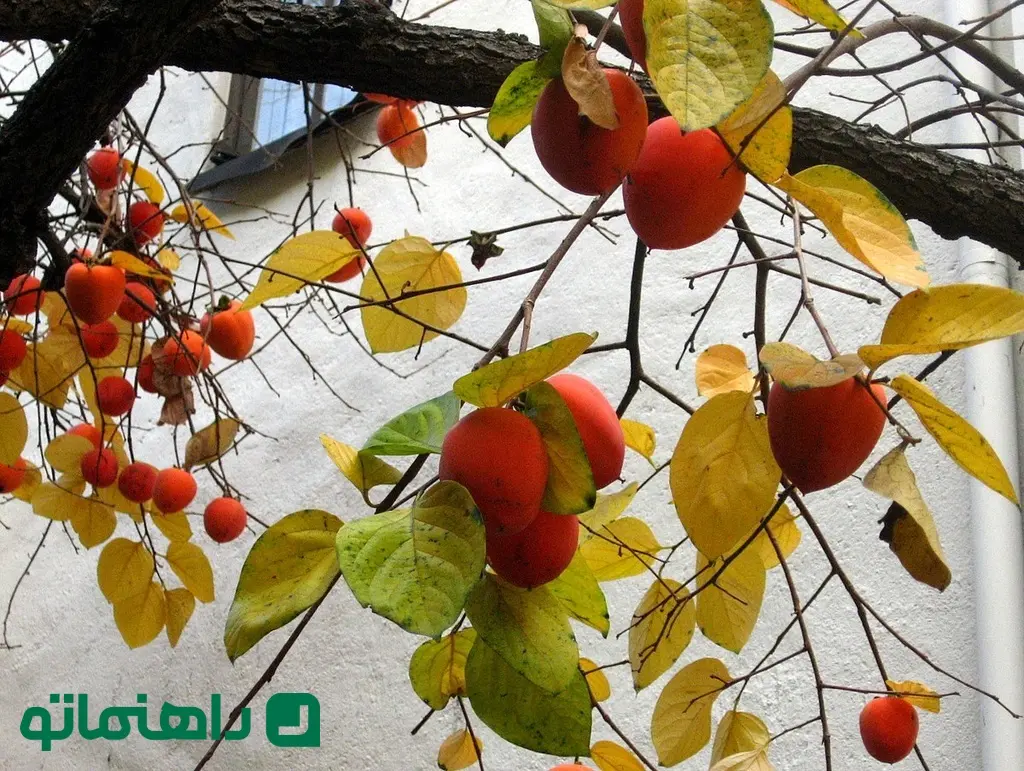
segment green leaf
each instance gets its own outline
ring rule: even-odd
[[[768,70],[772,58],[774,29],[770,16],[759,0],[710,0],[703,2],[688,0],[646,0],[643,9],[643,20],[647,41],[647,69],[663,102],[686,132],[715,125],[752,94]]]
[[[546,0],[531,0],[534,16],[538,26],[540,42],[540,46],[548,52],[545,58],[549,58],[560,64],[566,45],[573,36],[573,23],[567,11],[554,5]],[[558,75],[558,69],[556,68],[550,75]]]
[[[416,455],[424,453],[440,453],[445,435],[458,420],[461,402],[453,391],[418,405],[391,420],[373,434],[367,441],[360,452],[371,455]]]
[[[503,658],[478,638],[470,651],[466,668],[466,681],[469,698],[474,711],[485,724],[506,741],[535,752],[561,756],[586,756],[590,746],[592,710],[589,692],[583,676],[576,667],[566,687],[557,694],[553,694],[533,684],[505,662]]]
[[[410,632],[437,638],[456,621],[472,588],[478,581],[485,565],[485,532],[481,517],[466,489],[454,482],[442,480],[419,497],[412,508],[381,513],[351,523],[339,532],[336,545],[342,573],[358,602]]]
[[[552,692],[558,692],[567,686],[578,669],[579,653],[575,638],[569,625],[567,612],[556,598],[544,587],[525,590],[507,584],[489,572],[476,586],[466,602],[466,614],[481,638],[514,669],[537,686]]]
[[[490,137],[501,146],[506,146],[513,138],[530,124],[534,108],[544,89],[553,76],[541,74],[539,61],[528,61],[517,66],[506,78],[499,89],[488,115],[487,126]]]
[[[287,515],[266,530],[256,541],[244,562],[226,623],[224,641],[228,656],[233,661],[249,650],[266,635],[286,624],[323,597],[339,573],[334,550],[335,535],[342,527],[342,520],[327,512],[318,510],[304,510]]]
[[[453,696],[466,695],[465,670],[467,657],[477,638],[476,630],[467,628],[437,640],[428,640],[419,646],[410,660],[409,671],[410,681],[415,692],[433,710],[442,710]]]
[[[591,510],[596,502],[596,489],[590,464],[572,414],[556,389],[545,381],[532,386],[525,394],[525,413],[540,431],[549,460],[549,474],[541,506],[542,510],[555,514],[578,514]]]
[[[610,631],[610,618],[604,593],[582,554],[578,550],[569,565],[560,576],[545,585],[546,589],[559,600],[572,617],[598,631],[606,638]]]

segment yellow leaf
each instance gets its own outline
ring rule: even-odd
[[[594,509],[578,516],[581,525],[579,538],[581,544],[593,538],[595,533],[614,521],[627,509],[638,491],[638,485],[635,481],[613,494],[598,494]]]
[[[889,452],[864,476],[863,485],[877,494],[894,501],[883,521],[882,540],[886,541],[910,575],[919,581],[942,591],[948,586],[951,580],[951,572],[946,561],[934,520],[918,489],[915,476],[906,459],[904,449],[900,446]]]
[[[587,684],[593,700],[599,703],[607,700],[611,694],[611,688],[608,679],[602,670],[598,669],[597,665],[589,659],[581,657],[579,666],[584,675]]]
[[[77,353],[67,358],[53,344],[53,331],[51,326],[51,333],[40,343],[28,345],[26,355],[21,364],[10,373],[7,384],[12,390],[28,392],[48,406],[60,410],[65,406],[72,383],[72,373],[86,362],[79,345]],[[57,293],[48,293],[47,298]]]
[[[164,536],[172,543],[189,541],[192,536],[192,530],[187,515],[182,512],[167,514],[154,511],[151,515],[151,520]]]
[[[114,603],[139,594],[145,590],[152,580],[155,568],[153,556],[143,543],[123,538],[117,538],[106,544],[100,554],[97,569],[98,584],[107,602]]]
[[[56,483],[47,482],[39,486],[31,498],[31,504],[35,514],[57,521],[65,521],[71,518],[80,504],[85,487],[85,483],[80,476],[67,475],[59,478]]]
[[[330,458],[342,473],[361,493],[369,504],[368,494],[371,489],[380,485],[393,485],[401,479],[402,473],[396,468],[374,456],[363,453],[326,435],[320,435],[321,442]]]
[[[199,546],[186,542],[174,541],[168,547],[166,557],[168,564],[189,591],[200,601],[205,603],[214,601],[214,589],[212,569],[206,555]]]
[[[240,422],[232,418],[222,418],[198,432],[190,438],[186,446],[184,468],[189,469],[211,463],[222,457],[232,445],[241,426]]]
[[[82,457],[95,448],[92,442],[84,436],[73,434],[64,434],[56,437],[46,446],[44,457],[54,470],[63,473],[79,475]]]
[[[8,393],[0,393],[0,464],[11,466],[17,462],[27,442],[28,434],[28,426],[24,408],[15,397]]]
[[[744,167],[764,183],[773,183],[785,174],[789,163],[792,140],[792,110],[786,103],[787,97],[785,88],[774,71],[768,70],[764,77],[747,100],[742,103],[717,125],[717,130]]]
[[[35,328],[33,324],[18,318],[6,317],[0,325],[0,330],[6,330],[24,336],[32,334]]]
[[[597,338],[597,334],[574,333],[535,347],[516,355],[493,362],[455,381],[452,389],[464,401],[479,407],[500,406],[523,391],[555,374],[576,360]]]
[[[937,714],[941,712],[941,700],[935,691],[922,684],[915,681],[895,681],[886,679],[885,683],[887,688],[918,708]]]
[[[695,546],[708,557],[720,557],[754,529],[772,506],[781,474],[770,449],[766,420],[756,415],[751,394],[729,392],[714,396],[697,410],[686,423],[672,458],[670,468],[670,487],[678,516]]]
[[[654,557],[662,548],[647,524],[638,518],[624,517],[608,523],[595,532],[592,537],[581,545],[580,550],[597,581],[610,581],[643,574],[654,561]]]
[[[623,418],[620,421],[627,447],[635,451],[654,465],[653,457],[656,447],[656,439],[654,429],[644,423]]]
[[[175,278],[165,271],[146,263],[131,253],[123,251],[114,251],[110,253],[111,265],[124,269],[126,272],[145,277],[173,283]]]
[[[113,508],[97,498],[93,497],[88,499],[76,498],[77,504],[70,516],[70,521],[84,547],[88,549],[105,542],[113,533],[116,527],[116,516]]]
[[[698,392],[705,398],[732,391],[740,391],[749,393],[753,390],[755,381],[753,372],[749,369],[744,352],[735,346],[724,344],[712,345],[698,356],[695,366],[695,376]]]
[[[858,352],[861,359],[873,370],[892,359],[905,354],[928,354],[948,350],[957,350],[1024,331],[1024,294],[1006,288],[977,284],[955,284],[914,291],[901,298],[890,311],[883,328],[879,345],[862,346]]]
[[[644,767],[636,756],[629,750],[611,741],[603,740],[597,742],[591,747],[590,756],[600,771],[644,771]]]
[[[359,295],[371,301],[395,300],[391,305],[364,306],[361,311],[364,331],[372,352],[395,352],[413,348],[438,336],[439,332],[426,329],[424,324],[438,330],[448,330],[460,317],[465,307],[467,295],[466,289],[462,286],[431,292],[441,287],[461,284],[463,279],[457,263],[449,253],[438,251],[424,237],[406,236],[387,245],[373,261],[374,270],[367,270]],[[395,299],[412,292],[426,292],[408,299]]]
[[[639,691],[654,682],[671,667],[685,650],[692,639],[696,620],[696,609],[688,591],[678,582],[672,579],[655,579],[634,612],[629,630],[629,656],[635,689]]]
[[[461,729],[444,740],[439,749],[437,761],[438,767],[444,771],[460,771],[468,768],[477,763],[479,753],[483,752],[483,741],[478,737],[472,736],[467,729]]]
[[[857,355],[846,354],[824,362],[796,346],[785,342],[771,342],[763,346],[760,355],[761,363],[774,380],[789,390],[800,390],[833,386],[850,378],[863,371],[864,365]]]
[[[12,495],[23,502],[31,504],[33,497],[42,484],[42,476],[39,468],[30,462],[27,462],[25,476],[20,486],[12,492]]]
[[[166,631],[169,643],[172,648],[176,646],[184,629],[192,615],[195,605],[195,598],[187,588],[176,588],[165,591],[166,621]]]
[[[293,294],[309,283],[319,281],[335,272],[360,254],[344,237],[332,231],[314,231],[301,234],[287,241],[269,256],[258,279],[256,286],[242,305],[243,310],[252,310],[268,300]]]
[[[156,256],[157,261],[168,271],[172,272],[178,270],[181,264],[181,258],[173,249],[165,248],[159,251]]]
[[[192,221],[193,225],[197,225],[208,231],[220,234],[234,241],[234,236],[224,223],[204,204],[199,202],[191,202],[193,212]],[[187,208],[184,203],[180,203],[174,207],[170,215],[172,219],[180,223],[187,223],[190,219]]]
[[[166,609],[163,587],[154,580],[142,592],[113,603],[114,620],[124,640],[130,648],[141,647],[156,638],[164,627],[166,616]]]
[[[105,505],[110,507],[115,511],[129,515],[133,521],[141,525],[143,521],[143,505],[129,500],[122,495],[116,484],[93,492]],[[119,467],[123,468],[128,465],[127,457],[123,459],[119,458]],[[116,455],[121,455],[115,446],[114,451]]]
[[[771,735],[763,721],[752,713],[730,710],[723,715],[716,730],[711,759],[712,767],[724,759],[745,752],[764,749],[770,743]]]
[[[465,668],[467,658],[477,636],[474,629],[466,628],[437,640],[428,640],[419,646],[410,660],[409,669],[410,681],[416,694],[433,710],[442,710],[453,696],[466,696]]]
[[[811,21],[816,22],[828,30],[840,32],[849,25],[836,10],[825,0],[774,0],[777,4]],[[862,38],[863,34],[853,28],[847,35],[854,38]]]
[[[926,385],[907,375],[901,374],[892,380],[890,385],[913,409],[924,426],[947,454],[965,471],[1012,502],[1018,505],[1018,499],[1007,471],[995,451],[982,434],[961,416],[938,400]]]
[[[760,612],[766,581],[766,570],[757,547],[752,544],[736,556],[712,584],[700,590],[696,597],[696,622],[703,635],[720,646],[736,653],[740,652],[750,637]],[[722,567],[723,559],[708,560],[698,552],[696,562],[696,570],[700,587],[706,585]]]
[[[143,167],[134,165],[131,161],[126,158],[122,160],[122,165],[129,179],[134,174],[134,187],[142,191],[153,204],[161,205],[165,197],[164,188],[155,175]]]
[[[912,233],[902,215],[878,189],[855,173],[839,166],[819,165],[804,170],[793,176],[785,175],[775,184],[812,211],[832,234],[843,249],[872,269],[891,281],[916,287],[926,286],[930,280],[919,253]]]
[[[561,71],[563,85],[578,106],[579,115],[586,117],[596,125],[607,130],[616,130],[619,126],[619,121],[612,95],[611,87],[599,64],[595,53],[588,51],[584,41],[577,37],[572,37],[564,50]]]
[[[784,503],[768,523],[767,530],[771,532],[784,558],[788,559],[800,544],[802,538],[802,534],[797,524],[796,517]],[[759,552],[762,561],[766,569],[771,569],[780,565],[779,558],[770,538],[763,530],[757,537],[753,545]]]
[[[775,768],[767,758],[767,748],[761,748],[743,752],[728,756],[719,761],[712,766],[710,771],[775,771]]]
[[[711,736],[711,710],[715,701],[722,690],[731,680],[724,663],[716,659],[704,658],[695,661],[686,666],[669,681],[658,698],[652,718],[651,737],[661,765],[673,766],[696,754],[707,744]]]
[[[596,10],[610,6],[616,3],[619,0],[546,0],[552,4],[560,8],[587,10]]]
[[[663,102],[686,132],[715,125],[749,97],[768,70],[772,56],[773,27],[771,19],[761,3],[744,0],[714,0],[704,3],[695,3],[688,0],[645,0],[643,8],[643,20],[647,43],[647,69]]]

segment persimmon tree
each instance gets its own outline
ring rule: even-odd
[[[176,646],[199,602],[213,601],[213,571],[188,515],[205,508],[204,527],[215,542],[255,532],[225,625],[225,654],[234,661],[257,645],[282,646],[268,669],[233,711],[224,732],[274,674],[327,595],[343,582],[361,604],[423,640],[408,665],[412,688],[431,710],[457,709],[466,725],[439,748],[438,764],[453,769],[485,764],[473,720],[525,750],[590,761],[604,771],[675,766],[712,744],[712,771],[771,768],[772,742],[791,731],[820,731],[822,767],[834,768],[826,692],[836,689],[886,697],[861,718],[870,753],[892,760],[915,744],[917,708],[937,712],[951,682],[1001,704],[946,663],[928,659],[876,609],[845,571],[805,494],[850,481],[880,441],[886,453],[862,474],[862,485],[890,503],[881,534],[911,579],[943,591],[952,579],[936,525],[912,471],[915,447],[928,436],[967,473],[1017,505],[1014,483],[987,440],[923,382],[961,349],[1024,331],[1024,295],[972,283],[933,286],[906,219],[913,217],[946,238],[970,237],[1024,261],[1024,180],[998,153],[1017,148],[1024,76],[985,44],[1012,5],[954,28],[871,0],[837,11],[825,2],[778,2],[797,15],[782,36],[760,0],[696,3],[679,0],[533,0],[538,43],[511,34],[436,26],[370,0],[320,8],[264,1],[0,0],[4,117],[0,131],[0,488],[49,521],[40,544],[62,530],[96,560],[99,588],[128,647],[148,645],[162,633]],[[148,131],[163,109],[163,89],[149,117],[135,116],[128,100],[164,66],[349,86],[367,94],[351,111],[377,111],[378,149],[393,156],[401,187],[427,162],[431,126],[455,121],[492,152],[531,136],[545,170],[567,188],[595,196],[586,208],[441,243],[422,233],[372,245],[372,225],[350,185],[350,205],[333,214],[313,183],[274,248],[251,244],[260,257],[244,263],[219,251],[232,231],[174,170],[173,147],[156,147]],[[238,414],[219,376],[227,366],[293,340],[291,320],[322,305],[362,343],[368,364],[386,378],[389,353],[430,348],[439,337],[474,351],[475,366],[450,372],[452,389],[383,419],[370,436],[320,437],[326,454],[365,500],[366,511],[247,512],[222,460],[242,442],[260,442],[259,416]],[[752,334],[699,352],[694,394],[677,394],[644,369],[641,324],[649,249],[691,248],[711,237],[734,239],[732,259],[687,278],[719,275],[696,325],[713,325],[716,311],[749,314]],[[536,303],[582,233],[615,219],[636,231],[627,325],[620,339],[599,342],[585,329],[542,341],[530,338]],[[872,684],[827,682],[804,614],[837,583],[858,617],[878,678]],[[780,725],[740,708],[761,674],[801,659],[818,699],[801,724]],[[508,298],[508,325],[495,340],[479,341],[459,323],[473,286],[536,274],[526,296]],[[854,122],[798,106],[804,84],[820,76],[872,79],[881,90]],[[881,334],[866,329],[856,352],[835,347],[822,291],[889,306]],[[647,737],[630,737],[607,708],[607,667],[629,667],[635,688],[658,690]],[[543,263],[506,273],[493,268],[500,235],[554,222],[566,225]],[[135,397],[161,399],[160,423],[173,426],[174,468],[156,469],[135,452]],[[936,83],[953,86],[961,102],[918,116],[892,134],[864,122],[917,88]],[[909,137],[964,114],[975,117],[990,163],[968,160]],[[670,457],[629,408],[644,388],[687,417]],[[629,372],[624,393],[612,395],[560,373],[580,358],[619,352]],[[628,635],[628,661],[581,658],[575,624]],[[662,544],[635,503],[654,490],[669,491],[680,522],[676,539]],[[777,340],[768,335],[769,276],[794,281],[800,300]],[[935,672],[928,684],[905,680],[879,652],[881,634],[894,638]],[[787,562],[797,548],[816,551],[830,569],[812,593],[802,593]],[[720,282],[740,269],[756,274],[754,294],[744,308],[718,309]],[[778,631],[754,668],[738,672],[730,657],[745,648],[757,623]],[[914,53],[869,68],[859,50],[897,35],[913,41]],[[602,584],[629,579],[636,591],[632,617],[611,618]],[[881,298],[811,275],[818,261],[874,282]],[[759,618],[767,581],[785,585],[793,611],[784,618]],[[970,81],[946,57],[955,47],[1000,81],[997,88]],[[771,233],[751,229],[740,205],[772,210],[780,223]],[[795,323],[821,333],[816,355],[785,341]],[[624,447],[650,461],[649,476],[621,479]],[[466,280],[451,247],[468,241],[482,277]],[[717,659],[686,654],[696,630],[723,650]],[[846,253],[841,260],[807,247],[808,234],[827,235]],[[197,502],[194,473],[208,474],[223,495]],[[888,710],[905,715],[897,743],[880,734]],[[924,59],[939,62],[943,73],[913,80],[906,69]],[[620,742],[591,741],[595,720],[604,721]],[[323,112],[305,90],[309,134]],[[805,62],[773,71],[776,50]],[[732,707],[714,722],[711,708],[722,697]],[[364,159],[341,150],[350,171]],[[622,185],[625,210],[610,205]],[[928,748],[913,747],[924,769]]]

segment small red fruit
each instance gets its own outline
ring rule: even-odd
[[[156,205],[148,201],[138,201],[129,206],[129,225],[137,244],[143,244],[158,237],[162,231],[164,223],[164,215]]]
[[[103,488],[111,486],[118,478],[118,464],[117,459],[112,450],[105,448],[91,450],[82,457],[80,464],[81,475],[87,482],[95,488]]]
[[[12,329],[5,329],[0,323],[0,371],[9,374],[21,364],[27,353],[27,345],[23,337]]]
[[[122,495],[129,500],[136,503],[143,503],[152,498],[158,473],[156,468],[147,463],[137,461],[127,466],[120,474],[118,478],[118,488]]]
[[[101,379],[97,386],[97,399],[100,410],[106,415],[118,417],[127,414],[133,406],[136,396],[134,388],[126,378],[118,376],[109,376]]]
[[[155,366],[152,354],[145,356],[140,363],[137,372],[137,383],[139,388],[149,393],[157,393],[154,382],[154,374]]]
[[[97,324],[85,324],[80,329],[81,345],[90,358],[101,359],[108,356],[116,350],[119,340],[119,332],[113,323],[109,321],[104,321]]]
[[[636,235],[651,249],[681,249],[706,240],[719,231],[737,211],[744,195],[746,175],[735,162],[724,142],[710,128],[683,133],[675,119],[670,116],[656,121],[649,126],[643,148],[622,189],[627,217]]]
[[[204,315],[201,321],[200,330],[212,350],[227,359],[236,360],[244,359],[252,349],[255,337],[254,321],[250,311],[241,309],[241,302],[231,300],[227,309]]]
[[[210,349],[201,334],[193,330],[186,330],[181,333],[180,338],[169,338],[165,343],[160,353],[159,360],[154,355],[154,361],[163,369],[171,372],[180,377],[192,377],[208,368],[211,362],[211,356]]]
[[[617,414],[602,392],[592,382],[573,374],[563,373],[551,377],[548,381],[559,393],[572,414],[590,464],[596,488],[601,489],[619,478],[625,458],[625,439]]]
[[[555,515],[541,511],[525,529],[512,535],[499,535],[487,532],[487,559],[497,575],[513,585],[524,588],[532,588],[552,581],[562,573],[572,560],[577,548],[579,535],[578,518],[574,515]]]
[[[92,183],[99,190],[110,190],[116,187],[118,183],[125,175],[125,170],[122,165],[120,155],[116,148],[109,146],[97,150],[88,157],[86,163],[88,175]]]
[[[15,491],[24,481],[27,471],[27,463],[23,458],[19,458],[12,466],[0,463],[0,494],[9,494]]]
[[[13,278],[4,293],[8,312],[12,315],[29,315],[38,311],[46,294],[40,290],[41,282],[33,276],[24,274]]]
[[[881,404],[885,404],[885,391],[880,384],[870,386],[875,396],[856,378],[851,378],[832,386],[795,391],[786,389],[778,383],[773,383],[768,400],[768,432],[773,454],[784,474],[801,492],[808,493],[832,486],[852,475],[867,458],[877,443],[885,426],[886,418],[875,397]]]
[[[169,468],[158,472],[152,497],[154,505],[163,513],[168,514],[182,511],[191,503],[197,492],[197,484],[192,474],[179,468]]]
[[[222,497],[213,500],[207,506],[204,512],[204,524],[209,537],[219,543],[230,542],[239,536],[245,529],[247,518],[246,512],[242,504],[237,500],[226,497]]]
[[[874,758],[884,763],[893,764],[907,757],[913,749],[916,742],[919,729],[919,719],[915,707],[904,699],[894,696],[874,698],[861,711],[859,723],[862,740],[867,751]]]
[[[92,443],[94,447],[98,449],[102,447],[103,442],[101,433],[97,427],[89,424],[79,424],[68,430],[66,434],[81,436],[87,439]]]
[[[84,263],[73,263],[65,274],[65,292],[68,304],[73,314],[80,320],[88,324],[96,324],[108,320],[118,308],[124,296],[125,284],[125,275],[123,270],[117,267],[104,265],[96,265],[90,266]]]
[[[332,223],[332,229],[345,237],[354,248],[364,249],[372,231],[372,223],[369,217],[362,209],[355,207],[341,209],[336,215]],[[339,283],[359,275],[366,262],[365,256],[360,254],[337,271],[324,279],[325,281]]]
[[[612,130],[601,128],[579,113],[579,106],[566,89],[561,79],[552,80],[545,88],[534,108],[531,129],[535,150],[542,165],[555,181],[571,191],[585,195],[599,195],[616,187],[638,159],[647,130],[648,113],[644,96],[638,85],[625,72],[605,68],[604,73],[608,81],[620,126]]]
[[[116,312],[120,318],[133,323],[141,323],[151,318],[152,314],[149,309],[155,309],[156,304],[155,295],[150,288],[140,282],[131,282],[126,285],[124,296]]]

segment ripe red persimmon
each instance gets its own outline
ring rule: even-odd
[[[155,363],[163,369],[181,377],[192,377],[208,368],[211,362],[211,352],[202,335],[194,330],[186,330],[181,333],[179,338],[169,338],[165,343],[158,358],[154,356]]]
[[[150,309],[156,306],[155,294],[150,288],[140,282],[131,282],[126,285],[123,298],[116,312],[120,318],[133,323],[142,323],[151,317]]]
[[[646,56],[646,36],[643,24],[643,16],[644,0],[619,0],[617,5],[619,13],[619,20],[628,47],[634,60],[646,71],[647,67]]]
[[[157,393],[154,381],[154,374],[155,366],[152,354],[150,354],[144,357],[138,366],[137,375],[137,383],[139,388],[149,393]]]
[[[168,514],[182,511],[191,503],[197,492],[197,484],[192,474],[182,469],[176,468],[168,468],[158,472],[152,497],[154,505],[163,513]]]
[[[81,436],[89,440],[95,448],[99,449],[103,443],[102,435],[97,427],[89,424],[78,424],[67,431],[67,434]]]
[[[95,488],[103,488],[111,486],[118,478],[118,464],[117,459],[113,452],[107,448],[92,449],[81,458],[80,467],[82,477]]]
[[[414,140],[412,134],[420,125],[417,115],[411,107],[405,101],[400,101],[384,106],[379,112],[376,125],[378,138],[381,144],[390,147],[393,151],[398,150],[411,146]]]
[[[355,207],[340,209],[332,221],[332,229],[345,237],[354,248],[364,249],[372,231],[372,223],[369,217],[362,209]],[[332,274],[326,277],[324,281],[339,283],[358,276],[365,265],[367,259],[361,254]]]
[[[221,497],[213,500],[208,504],[204,512],[204,526],[211,539],[219,543],[230,542],[239,536],[245,529],[247,518],[246,512],[240,501],[226,497]]]
[[[9,374],[21,364],[27,353],[27,345],[23,337],[12,329],[5,329],[0,323],[0,371]]]
[[[125,284],[125,274],[121,268],[105,265],[89,265],[85,263],[75,263],[70,266],[65,275],[65,293],[70,310],[79,320],[88,324],[96,324],[108,320],[118,308],[124,296]]]
[[[101,359],[108,356],[116,350],[119,340],[119,332],[113,323],[109,321],[104,321],[97,324],[87,324],[80,327],[80,335],[82,346],[90,358]]]
[[[627,217],[636,235],[651,249],[681,249],[704,241],[719,231],[738,210],[745,191],[746,175],[735,162],[724,142],[710,128],[683,133],[675,119],[670,116],[656,121],[649,126],[642,150],[622,188]]]
[[[560,78],[548,83],[535,106],[531,124],[531,132],[536,153],[542,165],[555,181],[571,191],[585,195],[599,195],[615,188],[631,169],[640,155],[647,129],[648,114],[645,98],[639,87],[625,72],[605,68],[604,73],[608,81],[620,126],[612,130],[601,128],[579,113],[579,105],[568,92]]]
[[[13,465],[8,465],[0,463],[0,494],[9,494],[14,492],[24,481],[27,471],[27,463],[23,458],[19,458]]]
[[[129,465],[122,470],[118,478],[118,488],[122,495],[130,501],[137,503],[144,503],[152,498],[158,473],[156,468],[147,463],[138,461]]]
[[[249,310],[241,310],[241,303],[233,299],[226,309],[216,311],[212,315],[208,313],[201,320],[200,333],[206,337],[207,343],[212,350],[227,359],[236,360],[244,359],[252,349],[255,337],[255,329],[252,314]]]
[[[540,505],[547,482],[549,467],[548,456],[539,431],[527,417],[510,409],[490,407],[476,410],[463,418],[448,432],[443,443],[439,467],[439,479],[456,481],[468,489],[490,532],[497,534],[512,534],[524,530],[540,512]]]
[[[916,743],[919,727],[919,720],[916,708],[906,700],[895,696],[888,696],[872,699],[861,711],[859,723],[862,740],[867,751],[872,757],[884,763],[894,764],[908,756]]]
[[[578,518],[574,515],[554,515],[542,510],[525,529],[512,535],[500,535],[487,531],[487,560],[497,575],[513,585],[523,588],[532,588],[552,581],[562,573],[572,560],[577,548],[579,535]]]
[[[572,414],[590,464],[596,486],[599,490],[619,478],[625,458],[625,438],[616,412],[605,396],[594,384],[582,377],[567,372],[551,377],[548,381],[559,393]]]
[[[126,414],[132,409],[136,396],[135,390],[131,383],[126,378],[119,376],[109,376],[100,380],[97,386],[97,400],[100,410],[106,415],[118,417]]]
[[[88,156],[86,163],[87,171],[90,180],[98,190],[110,190],[116,188],[120,180],[124,178],[125,173],[118,150],[110,145],[99,149]]]
[[[144,244],[158,237],[164,227],[164,216],[159,207],[148,201],[136,201],[129,208],[128,216],[130,229],[137,244]]]
[[[45,294],[40,290],[41,282],[35,276],[24,274],[13,278],[4,292],[7,310],[12,315],[29,315],[37,312],[42,304]]]

